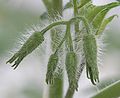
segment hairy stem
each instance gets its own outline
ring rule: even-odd
[[[63,76],[59,77],[61,78],[55,78],[55,81],[53,85],[50,85],[49,90],[49,98],[62,98],[63,96]],[[53,19],[58,18],[58,15],[62,16],[62,0],[51,0],[51,5],[53,6],[47,6],[49,5],[45,4],[46,6],[51,19],[51,20],[55,20]],[[56,33],[54,30],[51,30],[51,38],[53,43],[56,38],[57,38]],[[54,44],[50,44],[52,45],[52,51],[56,50],[57,46],[56,48]],[[48,0],[43,0],[46,1],[50,1]],[[58,36],[59,38],[59,33]]]
[[[74,17],[77,17],[78,15],[78,9],[77,4],[77,0],[73,0],[74,12]],[[77,21],[75,24],[75,29],[76,37],[78,34],[76,33],[79,33],[79,23]]]
[[[65,98],[73,98],[73,96],[75,92],[74,88],[73,90],[69,89],[71,88],[69,87],[66,94]],[[77,17],[78,15],[78,11],[77,0],[73,0],[74,12],[74,17]],[[79,22],[77,22],[79,21],[75,22],[75,36],[76,38],[79,34]],[[77,47],[77,43],[75,43],[75,49]],[[83,70],[81,69],[80,69],[81,71]],[[82,17],[82,19],[83,19],[83,18]],[[74,19],[73,18],[73,20],[74,20]],[[81,74],[80,73],[80,75],[81,75]],[[79,79],[78,78],[78,80],[79,80]]]
[[[84,25],[85,25],[86,29],[87,30],[87,33],[90,33],[91,32],[90,27],[86,19],[83,17],[81,16],[70,19],[69,21],[58,21],[58,22],[55,22],[49,25],[40,32],[43,33],[43,34],[46,33],[48,30],[52,29],[54,27],[59,25],[67,25],[67,27],[68,27],[67,30],[69,30],[70,33],[70,25],[68,26],[68,24],[71,24],[72,22],[75,22],[76,23],[76,21],[79,23],[79,21],[81,21],[82,20],[84,22]],[[69,29],[68,28],[69,28]],[[70,35],[70,34],[69,34]]]
[[[87,33],[91,33],[91,29],[89,24],[87,20],[85,20],[87,19],[82,16],[80,16],[78,17],[73,18],[69,21],[74,22],[76,22],[77,20],[78,23],[82,20],[85,26]]]
[[[71,23],[69,22],[68,21],[66,30],[67,36],[66,40],[67,38],[67,43],[68,47],[70,50],[68,51],[73,51],[73,44],[71,35],[70,30]]]
[[[52,5],[51,6],[52,3],[48,0],[43,0],[43,2],[45,5],[47,9],[48,11],[49,9]]]
[[[52,28],[59,25],[66,25],[68,21],[57,21],[59,22],[55,22],[51,24],[41,31],[43,34],[45,33]]]
[[[65,98],[73,98],[73,97],[75,90],[70,90],[72,89],[68,88]]]

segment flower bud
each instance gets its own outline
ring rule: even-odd
[[[47,85],[48,83],[53,84],[54,78],[54,74],[56,67],[58,63],[58,55],[56,54],[52,54],[49,59],[47,67],[47,72],[46,77],[46,81]]]
[[[91,81],[95,86],[96,82],[99,82],[99,75],[97,63],[97,46],[95,36],[91,34],[87,34],[83,36],[83,48],[85,56],[86,63],[86,67],[87,77],[92,80]]]
[[[38,47],[44,40],[44,37],[42,33],[40,32],[37,32],[33,33],[23,45],[20,50],[16,53],[14,55],[11,59],[6,62],[9,63],[13,63],[15,61],[14,65],[11,67],[15,67],[13,68],[16,69],[20,63],[24,58],[25,57]]]
[[[75,53],[71,51],[72,52],[68,52],[66,56],[66,60],[65,63],[68,77],[69,85],[70,89],[76,89],[76,91],[78,87],[77,78],[76,80],[77,68],[77,57]]]

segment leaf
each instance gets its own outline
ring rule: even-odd
[[[110,6],[108,6],[99,13],[98,13],[96,17],[94,18],[92,23],[94,28],[97,29],[99,28],[105,17],[108,12],[109,11],[111,11],[109,10],[120,5],[120,3],[116,2],[116,3],[107,4]]]
[[[107,12],[106,13],[112,8],[113,8],[120,5],[120,3],[116,2],[112,2],[112,3],[101,6],[95,6],[90,10],[89,11],[87,15],[86,16],[86,17],[88,20],[90,24],[94,19],[95,18],[99,15],[100,15],[100,13],[104,11],[106,9]]]
[[[72,1],[69,2],[65,5],[63,10],[65,10],[73,7]]]
[[[109,18],[105,19],[104,20],[96,33],[96,35],[100,35],[104,30],[109,23],[113,20],[115,16],[116,16],[118,15],[115,15],[111,16]]]
[[[118,98],[120,95],[120,80],[116,82],[102,90],[97,94],[90,98]]]
[[[80,2],[78,8],[80,8],[84,6],[86,4],[92,0],[80,0]]]
[[[90,10],[91,12],[91,9],[95,6],[91,3],[93,2],[89,2],[87,3],[83,6],[80,8],[79,9],[79,15],[81,15],[86,16],[86,15]]]

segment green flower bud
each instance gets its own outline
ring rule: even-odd
[[[58,55],[56,54],[52,54],[49,59],[47,67],[47,72],[46,77],[46,81],[47,85],[48,83],[53,84],[54,77],[54,73],[57,65],[58,63]]]
[[[68,77],[69,84],[69,88],[72,89],[76,89],[76,91],[78,87],[78,83],[76,78],[77,70],[77,57],[75,53],[71,51],[72,52],[68,52],[66,56],[66,60],[65,63]]]
[[[96,82],[99,82],[99,75],[97,63],[97,46],[95,36],[91,34],[87,34],[83,36],[83,48],[85,56],[86,63],[86,67],[87,77],[92,80],[91,81],[95,86]]]
[[[13,63],[15,60],[15,62],[12,67],[14,67],[14,69],[16,69],[20,63],[24,58],[25,57],[38,47],[44,40],[44,37],[42,33],[40,32],[37,32],[33,33],[23,45],[20,50],[16,53],[14,55],[11,59],[6,62],[9,63]]]

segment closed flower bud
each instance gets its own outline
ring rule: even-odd
[[[76,91],[78,87],[77,78],[76,80],[77,68],[77,57],[75,53],[71,51],[72,52],[68,52],[66,56],[66,60],[65,63],[68,77],[69,85],[70,89],[76,89]]]
[[[43,34],[39,32],[34,32],[36,33],[33,33],[23,45],[20,50],[16,53],[14,55],[9,61],[6,62],[9,63],[13,63],[15,61],[14,65],[11,67],[15,67],[13,68],[16,69],[20,63],[24,58],[25,57],[38,47],[44,40],[44,38]]]
[[[56,67],[58,63],[58,55],[56,54],[52,54],[49,59],[47,67],[47,72],[46,77],[46,81],[47,85],[48,83],[53,84],[54,78],[54,74]]]
[[[95,36],[91,34],[87,34],[83,36],[83,48],[85,56],[86,63],[86,67],[87,77],[92,80],[91,81],[95,86],[96,82],[99,82],[99,75],[97,63],[97,46]]]

